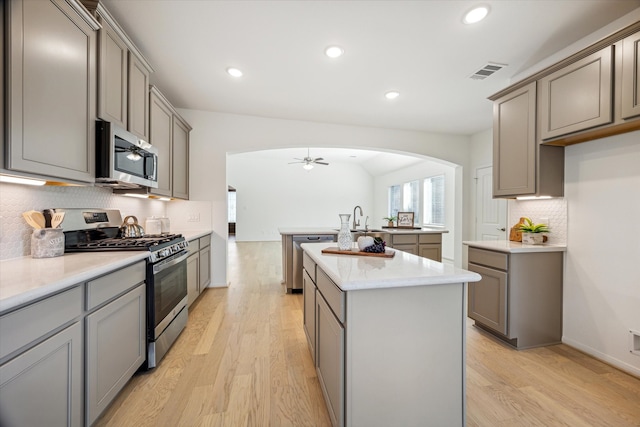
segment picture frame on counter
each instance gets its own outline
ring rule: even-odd
[[[397,217],[397,227],[400,228],[413,228],[414,224],[414,212],[398,212]]]

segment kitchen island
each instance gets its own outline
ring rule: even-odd
[[[339,426],[387,426],[391,425],[462,426],[465,422],[465,283],[481,280],[478,274],[401,251],[395,251],[393,258],[323,254],[322,249],[334,247],[335,243],[302,244],[304,252],[304,327],[325,399],[333,424]]]
[[[359,236],[368,235],[381,238],[387,243],[387,247],[391,247],[438,261],[442,259],[442,233],[449,233],[447,229],[426,227],[420,228],[392,228],[384,227],[380,229],[362,229],[352,230],[352,237],[355,242]],[[301,242],[320,242],[326,238],[337,240],[338,229],[326,227],[288,227],[279,229],[282,239],[282,265],[283,277],[282,282],[285,286],[288,293],[301,289],[302,276],[301,257],[301,251],[300,246]]]

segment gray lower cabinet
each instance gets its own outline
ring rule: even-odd
[[[422,233],[414,233],[416,234],[404,233],[400,234],[388,233],[388,246],[399,250],[426,258],[432,259],[441,263],[442,257],[442,233],[430,233],[426,234]]]
[[[190,254],[187,260],[187,279],[188,305],[191,305],[211,282],[211,235],[207,235],[202,237],[193,239],[189,241],[189,250]]]
[[[86,317],[86,385],[87,425],[91,425],[116,396],[145,360],[146,355],[145,290],[145,282],[120,297],[97,310]]]
[[[89,281],[86,285],[86,307],[87,313],[85,321],[86,353],[85,402],[86,400],[85,416],[87,425],[91,425],[115,397],[146,359],[146,291],[145,284],[146,264],[144,260]]]
[[[81,322],[83,289],[80,285],[71,289],[5,314],[0,317],[0,421],[3,426],[83,426],[83,335]]]
[[[334,314],[320,292],[316,291],[316,334],[317,345],[316,356],[316,365],[318,377],[333,426],[344,426],[345,414],[345,383],[345,328]]]
[[[482,280],[468,284],[468,316],[475,320],[475,324],[518,349],[561,343],[562,328],[563,252],[544,252],[506,253],[470,247],[468,269],[482,275]]]
[[[312,358],[315,364],[316,358],[316,320],[315,316],[316,308],[315,310],[316,302],[316,286],[306,270],[303,270],[303,300],[304,306],[303,323],[303,327]]]
[[[7,99],[6,150],[5,166],[8,170],[71,181],[94,182],[95,141],[97,36],[98,22],[75,0],[45,0],[41,1],[13,0],[5,3],[7,79],[5,95]],[[51,55],[48,49],[43,49],[42,40],[55,40],[56,46],[64,46],[64,54]]]

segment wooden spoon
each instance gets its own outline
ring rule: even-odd
[[[51,223],[51,227],[54,228],[58,228],[59,225],[63,222],[65,214],[64,212],[57,212],[52,216]]]
[[[46,222],[44,216],[42,212],[31,210],[33,211],[29,211],[29,214],[32,219],[39,225],[39,228],[45,228],[45,224]]]
[[[25,220],[28,224],[29,225],[35,229],[40,229],[42,228],[38,222],[32,218],[31,213],[32,211],[27,211],[29,212],[24,212],[22,215]]]

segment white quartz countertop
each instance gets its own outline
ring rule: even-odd
[[[498,240],[496,241],[463,241],[463,244],[472,247],[508,253],[548,252],[565,252],[567,249],[566,245],[545,244],[539,245],[531,245],[505,240]]]
[[[357,255],[323,254],[322,249],[329,247],[336,247],[336,243],[314,243],[301,245],[304,250],[329,277],[344,291],[349,291],[369,289],[432,285],[479,281],[482,278],[479,274],[401,251],[395,250],[396,254],[393,258],[374,257]],[[394,251],[394,249],[387,249],[387,251]]]
[[[0,261],[0,313],[16,307],[61,291],[93,278],[110,272],[147,258],[150,253],[146,251],[108,251],[104,252],[89,252],[67,253],[59,257],[35,259],[30,256],[16,258]],[[181,234],[188,240],[210,234],[212,230],[182,231],[171,231]]]
[[[338,228],[318,227],[283,227],[278,229],[281,235],[320,235],[325,234],[338,235]],[[448,233],[448,230],[436,228],[427,228],[427,227],[418,229],[406,228],[378,228],[372,227],[368,230],[371,232],[383,232],[393,234],[437,234]],[[358,229],[357,232],[364,232],[364,229]]]

